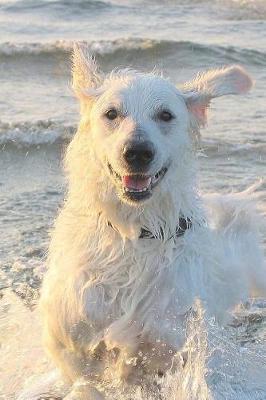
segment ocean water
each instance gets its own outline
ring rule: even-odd
[[[208,127],[202,131],[202,145],[204,156],[200,158],[200,182],[202,191],[219,191],[224,192],[241,190],[265,176],[266,130],[266,0],[260,0],[131,0],[94,1],[90,0],[0,0],[0,236],[1,240],[0,257],[0,400],[15,399],[24,384],[28,385],[51,367],[41,349],[40,330],[36,308],[42,277],[45,270],[45,258],[49,241],[49,230],[64,198],[65,183],[62,172],[62,158],[67,144],[75,131],[78,118],[78,105],[71,92],[70,53],[73,41],[78,40],[87,42],[105,72],[115,67],[130,66],[143,70],[160,69],[178,85],[204,69],[236,63],[243,65],[257,82],[249,94],[241,97],[231,96],[213,101]],[[266,303],[264,299],[249,302],[240,310],[233,327],[219,328],[211,321],[191,321],[190,356],[186,369],[175,377],[166,377],[162,383],[162,400],[266,400]],[[157,394],[137,392],[130,399],[158,399]],[[265,184],[259,188],[262,200],[260,206],[266,208]],[[117,397],[121,400],[129,399],[124,392]],[[264,248],[266,236],[263,232]]]

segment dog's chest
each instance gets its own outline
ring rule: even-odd
[[[154,239],[144,239],[135,245],[128,243],[116,259],[111,262],[106,257],[106,264],[104,272],[95,279],[87,286],[84,306],[88,318],[98,331],[112,328],[120,325],[120,331],[124,328],[126,332],[130,326],[141,331],[154,332],[152,336],[161,335],[163,331],[168,332],[173,332],[176,318],[186,312],[191,305],[190,296],[185,296],[180,292],[185,290],[179,287],[179,283],[184,281],[182,264],[183,257],[181,249],[173,243],[166,244]],[[103,259],[100,265],[104,265]]]

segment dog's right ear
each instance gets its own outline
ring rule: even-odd
[[[89,50],[86,44],[80,43],[74,43],[73,47],[72,60],[72,87],[77,97],[82,101],[90,100],[95,94],[97,88],[101,85],[103,80],[102,75],[98,68],[97,64],[94,57],[90,54]]]

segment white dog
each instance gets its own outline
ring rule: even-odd
[[[186,315],[193,306],[195,298],[201,299],[208,315],[214,315],[219,322],[226,322],[234,306],[248,297],[253,289],[264,290],[263,256],[259,244],[255,218],[251,212],[244,195],[210,196],[205,203],[198,194],[196,149],[200,127],[206,123],[208,109],[211,99],[225,95],[246,93],[252,85],[251,79],[241,67],[237,66],[205,72],[178,89],[167,80],[153,73],[145,74],[128,69],[118,70],[104,77],[84,46],[75,45],[73,59],[73,87],[81,106],[81,120],[78,130],[69,147],[66,156],[66,166],[69,182],[67,198],[57,220],[50,249],[49,268],[44,282],[41,301],[45,327],[45,344],[54,361],[73,385],[72,391],[65,399],[86,400],[104,399],[104,395],[97,388],[97,381],[119,378],[137,384],[148,375],[162,374],[173,365],[174,355],[183,347]]]

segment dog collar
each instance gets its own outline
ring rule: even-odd
[[[185,234],[186,230],[190,229],[192,225],[192,221],[188,218],[180,217],[179,222],[176,228],[175,234],[174,234],[167,239],[169,240],[175,237],[177,238],[182,236]],[[157,237],[153,235],[150,231],[144,228],[141,228],[141,232],[139,238],[140,239],[153,239],[157,238]],[[160,229],[161,237],[163,240],[164,238],[164,233],[162,228]],[[112,224],[108,220],[108,226],[112,227],[115,231],[115,229]]]

